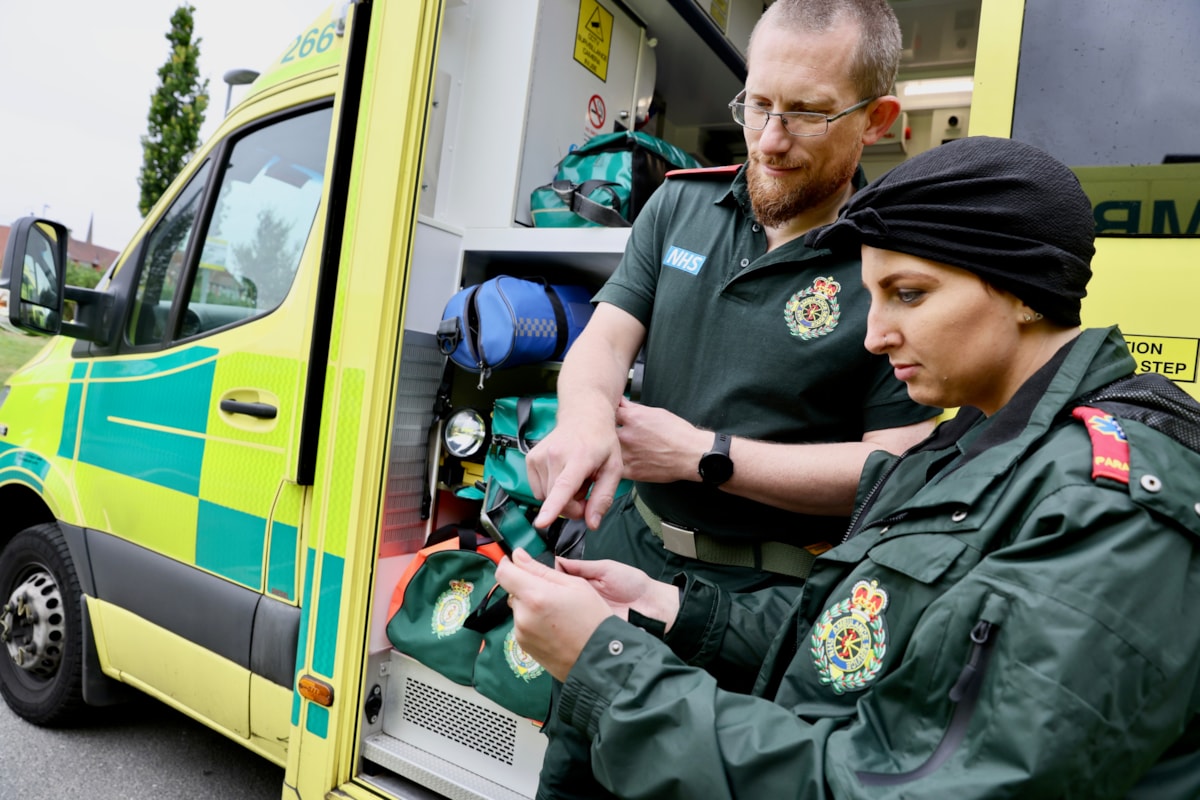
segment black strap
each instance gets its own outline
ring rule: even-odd
[[[645,348],[643,347],[639,350],[631,369],[631,376],[629,382],[629,399],[635,402],[639,402],[644,381],[645,363]]]
[[[462,339],[462,332],[458,315],[441,320],[438,326],[436,335],[439,351],[444,355],[448,356],[453,353]]]
[[[529,396],[521,396],[516,403],[516,410],[517,428],[516,435],[518,448],[521,453],[528,454],[531,448],[525,434],[532,415],[533,398]]]
[[[561,360],[566,350],[569,332],[565,309],[555,287],[544,281],[544,286],[555,317],[556,327],[556,342],[554,351],[550,360]]]
[[[467,616],[463,623],[464,628],[480,633],[485,633],[495,628],[507,620],[513,611],[507,604],[508,593],[501,587],[497,586],[471,614]]]
[[[614,188],[621,185],[615,182],[593,179],[577,185],[563,179],[557,179],[548,185],[571,211],[592,222],[607,227],[630,227],[631,223],[622,216],[615,208],[619,208],[620,200]],[[589,195],[597,190],[603,190],[610,195],[614,207],[609,207],[590,199]]]

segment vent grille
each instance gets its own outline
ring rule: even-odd
[[[436,338],[431,334],[405,330],[401,353],[400,373],[396,393],[392,438],[381,528],[381,556],[389,556],[415,552],[424,544],[427,525],[420,515],[428,483],[426,465],[434,402],[442,377],[445,360],[437,348]]]
[[[406,677],[403,710],[404,720],[510,766],[514,763],[517,728],[516,720],[410,677]]]

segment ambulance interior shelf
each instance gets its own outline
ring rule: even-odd
[[[464,286],[477,283],[499,274],[510,274],[521,277],[540,272],[542,276],[560,282],[578,282],[599,285],[611,274],[620,260],[629,237],[629,228],[587,228],[569,229],[512,227],[508,228],[468,228],[463,233],[463,254],[462,277]]]

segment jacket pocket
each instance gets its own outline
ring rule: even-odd
[[[871,562],[904,575],[926,585],[933,585],[956,562],[967,548],[967,543],[952,535],[940,534],[910,534],[883,540],[869,549],[867,556]]]
[[[964,643],[966,655],[956,680],[948,692],[953,711],[940,741],[928,759],[915,769],[902,773],[857,772],[856,776],[864,786],[882,787],[899,785],[920,779],[933,773],[956,752],[965,737],[978,703],[980,690],[987,672],[989,661],[1003,621],[1007,613],[1008,597],[992,593],[987,596]]]

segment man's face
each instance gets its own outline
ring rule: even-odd
[[[831,123],[826,134],[814,137],[796,137],[787,132],[778,118],[771,118],[763,131],[744,129],[748,150],[747,183],[756,218],[768,227],[778,227],[838,196],[852,179],[862,151],[862,135],[869,122],[865,108]],[[757,32],[749,62],[744,103],[773,111],[812,111],[832,116],[860,100],[850,80],[850,64],[859,33],[852,23],[843,23],[822,34],[766,29]]]

